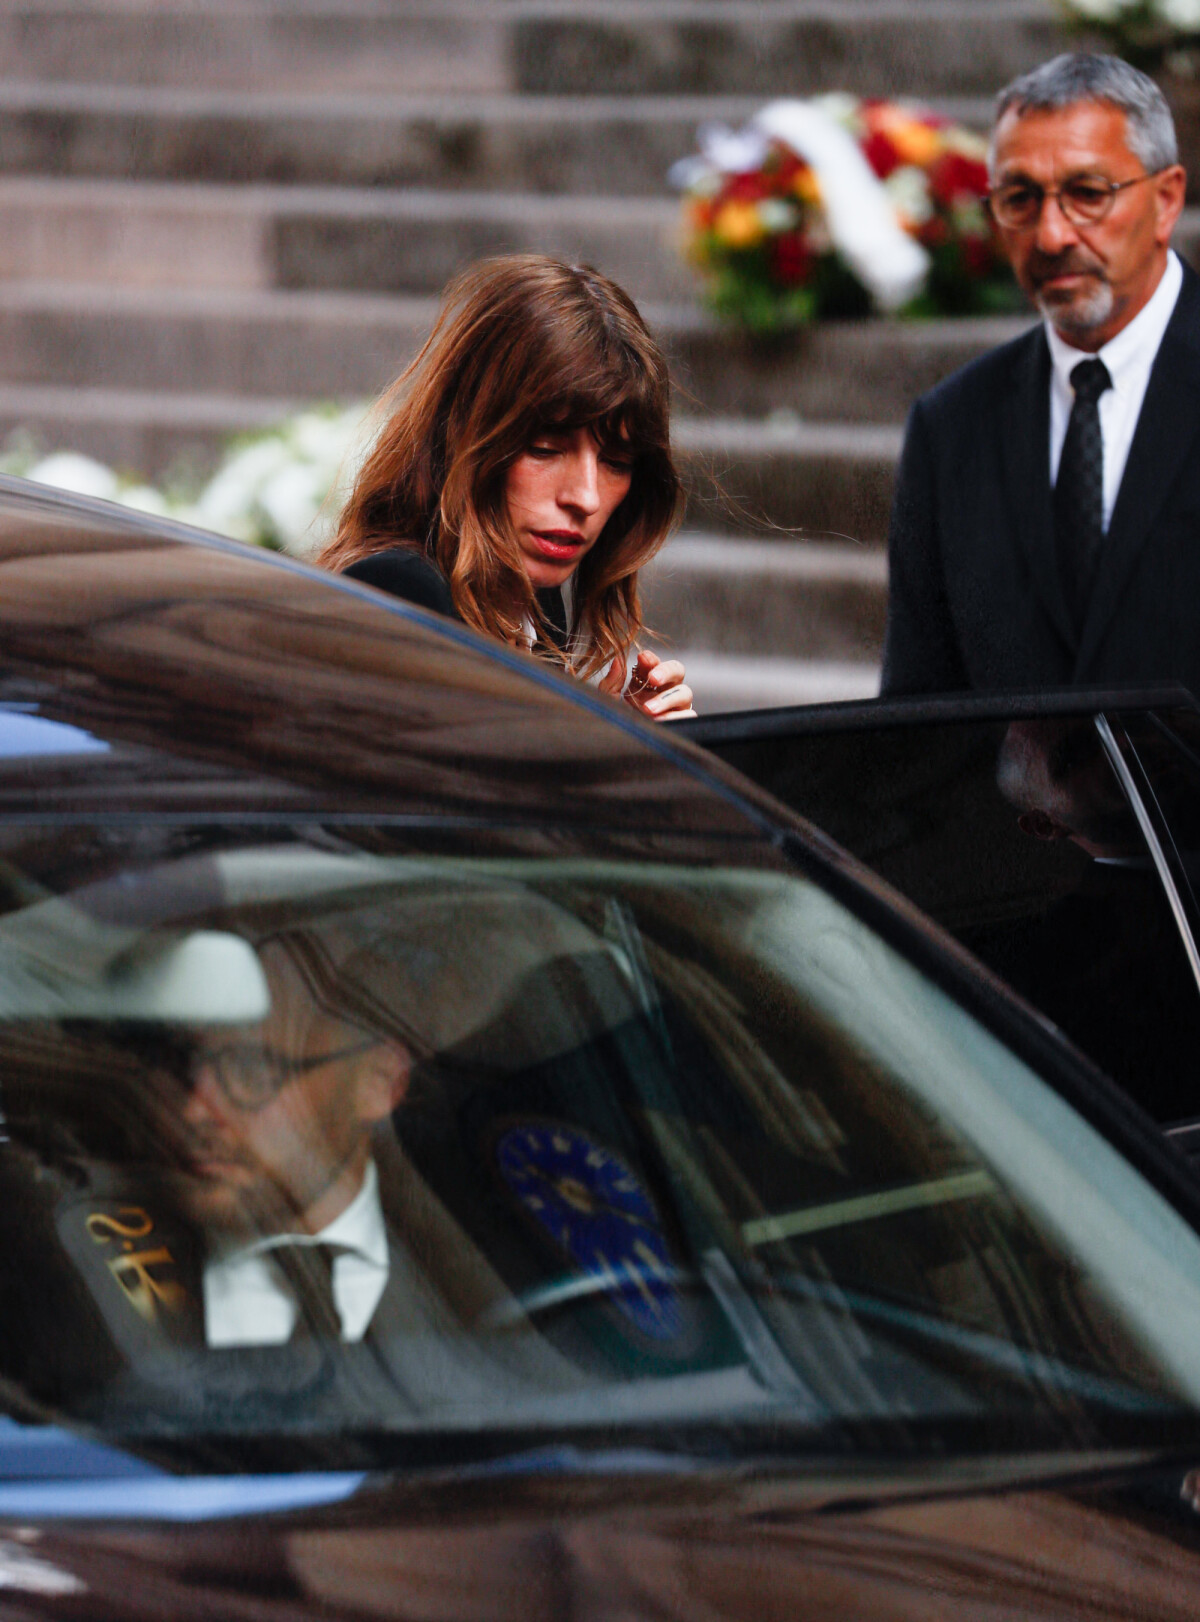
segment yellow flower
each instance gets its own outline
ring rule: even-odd
[[[804,167],[797,172],[792,187],[794,194],[806,203],[819,207],[822,201],[820,185],[812,168]]]
[[[755,246],[766,233],[756,203],[733,200],[725,203],[717,213],[713,226],[714,233],[722,243],[731,248],[737,249]]]
[[[885,107],[875,110],[874,121],[876,126],[892,143],[904,163],[922,168],[933,162],[942,149],[943,142],[940,132],[906,114],[898,108]]]

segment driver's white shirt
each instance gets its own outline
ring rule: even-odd
[[[363,1337],[386,1286],[389,1270],[388,1242],[378,1189],[378,1175],[373,1161],[368,1164],[361,1189],[345,1211],[317,1235],[280,1234],[214,1256],[205,1267],[203,1279],[206,1342],[213,1347],[283,1344],[292,1336],[297,1308],[278,1270],[271,1264],[270,1251],[284,1244],[334,1242],[346,1252],[335,1259],[332,1276],[334,1300],[342,1325],[342,1339],[356,1342]]]

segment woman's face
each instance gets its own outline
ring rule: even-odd
[[[631,486],[633,456],[611,446],[602,449],[588,428],[541,433],[508,469],[505,485],[506,514],[517,537],[526,573],[534,588],[562,586],[600,535]]]

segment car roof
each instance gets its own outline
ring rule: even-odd
[[[38,749],[39,806],[98,810],[196,810],[221,804],[248,812],[309,808],[433,817],[527,817],[704,836],[758,833],[795,820],[735,773],[579,682],[454,622],[292,559],[103,502],[0,477],[0,706],[7,733],[31,716],[44,726]],[[18,811],[31,781],[10,775],[0,786],[0,814]],[[65,729],[58,758],[45,724]],[[71,750],[72,736],[105,745]],[[29,721],[14,744],[0,753],[20,753]]]

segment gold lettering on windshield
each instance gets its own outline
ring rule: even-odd
[[[86,1225],[93,1240],[99,1244],[105,1243],[116,1237],[123,1239],[145,1238],[153,1230],[153,1220],[144,1209],[136,1207],[122,1207],[119,1214],[123,1217],[137,1219],[133,1222],[121,1222],[116,1217],[97,1213],[88,1217]]]
[[[154,1250],[109,1258],[108,1266],[114,1277],[135,1309],[150,1322],[157,1316],[158,1304],[169,1310],[179,1307],[186,1298],[186,1292],[178,1281],[170,1279],[156,1279],[150,1271],[151,1267],[174,1266],[174,1258],[168,1248],[164,1246]]]
[[[139,1314],[151,1322],[155,1320],[160,1306],[168,1310],[178,1309],[186,1299],[186,1290],[176,1279],[156,1277],[151,1269],[176,1266],[175,1257],[166,1245],[134,1252],[134,1241],[148,1238],[153,1233],[154,1223],[149,1213],[141,1207],[121,1207],[117,1216],[95,1213],[88,1217],[86,1227],[95,1244],[104,1245],[120,1242],[120,1253],[106,1258],[108,1268],[127,1299]]]

